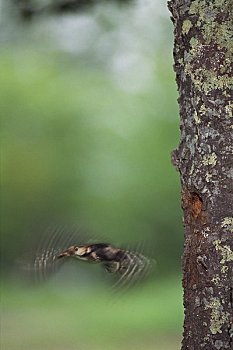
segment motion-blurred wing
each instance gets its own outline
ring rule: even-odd
[[[106,270],[115,274],[117,279],[114,285],[113,284],[113,289],[118,290],[122,288],[127,288],[133,286],[141,281],[145,280],[152,271],[155,264],[154,260],[149,258],[140,252],[135,251],[125,250],[123,255],[119,262],[112,262],[106,265]]]
[[[76,227],[71,228],[59,227],[57,228],[53,227],[48,229],[43,234],[37,248],[34,253],[32,259],[25,265],[30,272],[34,276],[36,281],[42,281],[46,280],[51,276],[62,266],[66,259],[57,259],[58,255],[62,253],[65,249],[71,245],[77,244],[77,242],[84,242],[88,238],[84,238],[85,234],[84,236]]]

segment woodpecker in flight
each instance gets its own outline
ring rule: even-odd
[[[108,273],[114,274],[116,278],[115,286],[123,286],[135,284],[138,281],[143,279],[151,272],[154,261],[143,254],[139,251],[119,248],[107,243],[97,243],[76,245],[74,242],[78,241],[79,237],[74,238],[74,235],[68,236],[60,233],[49,235],[45,241],[38,250],[34,259],[33,268],[40,280],[41,279],[45,279],[66,261],[71,258],[74,258],[88,262],[97,263],[101,264]],[[73,245],[69,245],[72,241]]]

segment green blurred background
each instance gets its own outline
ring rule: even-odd
[[[172,29],[166,4],[161,1],[136,1],[125,6],[103,3],[81,12],[58,15],[40,16],[32,21],[24,22],[19,18],[15,7],[9,2],[2,2],[0,70],[1,138],[1,203],[2,327],[1,348],[5,350],[76,349],[88,350],[143,349],[173,350],[179,349],[183,315],[180,264],[183,237],[179,193],[179,177],[170,160],[170,152],[177,146],[179,138],[179,124],[175,78],[172,67]],[[150,248],[150,254],[157,262],[154,277],[143,286],[122,296],[109,293],[109,287],[92,266],[88,268],[77,263],[62,270],[47,283],[37,286],[30,285],[17,265],[18,258],[27,253],[40,236],[42,227],[52,224],[56,225],[74,223],[115,244],[125,245],[144,241]]]

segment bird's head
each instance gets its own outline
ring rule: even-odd
[[[72,246],[70,247],[61,253],[56,257],[59,259],[65,257],[69,257],[71,256],[76,257],[81,259],[85,259],[86,256],[91,252],[91,248],[88,246]]]

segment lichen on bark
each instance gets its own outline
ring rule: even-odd
[[[202,349],[206,350],[223,349],[233,349],[233,185],[233,160],[232,85],[233,87],[232,66],[233,46],[232,42],[233,28],[232,20],[233,16],[233,7],[231,1],[227,0],[174,0],[169,2],[169,7],[174,25],[174,66],[179,96],[181,140],[179,146],[172,154],[173,163],[180,172],[182,192],[182,206],[184,211],[185,243],[183,258],[183,281],[185,316],[182,349]]]

